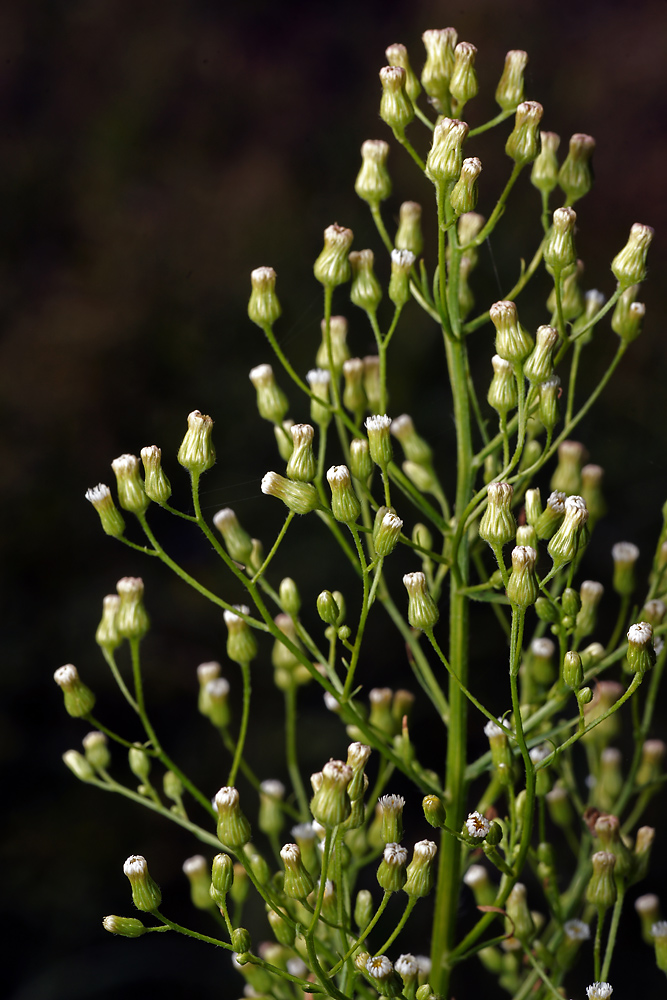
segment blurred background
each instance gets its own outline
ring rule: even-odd
[[[144,644],[148,700],[167,749],[211,795],[223,782],[229,762],[196,712],[196,665],[225,655],[223,619],[159,566],[104,536],[83,492],[98,481],[111,482],[111,459],[159,443],[178,503],[188,506],[187,478],[174,461],[190,409],[212,414],[219,462],[203,481],[206,514],[231,504],[249,531],[269,546],[283,519],[283,506],[260,495],[259,480],[277,461],[272,429],[257,418],[248,369],[272,358],[261,334],[245,317],[251,268],[269,263],[277,269],[283,315],[276,332],[299,373],[311,368],[320,338],[321,294],[311,272],[325,226],[335,221],[355,230],[355,247],[380,245],[353,187],[364,138],[391,138],[378,113],[384,47],[403,41],[420,70],[423,29],[451,25],[477,46],[480,96],[468,109],[473,124],[494,115],[493,92],[509,47],[529,51],[526,96],[545,105],[543,126],[563,136],[585,131],[597,138],[594,191],[579,205],[578,251],[586,263],[586,287],[614,290],[609,264],[635,220],[655,226],[645,326],[601,403],[577,433],[604,469],[611,512],[597,530],[584,572],[609,583],[611,543],[626,538],[641,546],[641,571],[648,571],[665,493],[666,398],[664,389],[666,96],[664,46],[667,6],[663,1],[477,0],[459,3],[336,0],[336,4],[162,0],[4,3],[0,12],[0,315],[0,377],[4,590],[0,758],[4,774],[2,938],[12,946],[2,977],[13,1000],[137,997],[167,987],[171,996],[241,995],[241,978],[231,976],[228,956],[171,935],[115,940],[100,928],[103,914],[132,912],[122,862],[131,853],[144,853],[163,889],[167,914],[208,930],[201,915],[191,916],[181,862],[198,848],[182,831],[77,782],[60,761],[65,749],[79,746],[86,727],[65,715],[52,671],[71,660],[98,695],[98,716],[135,738],[93,638],[103,598],[123,575],[143,575],[153,630]],[[392,352],[391,414],[408,410],[439,453],[446,481],[453,433],[437,332],[409,306]],[[502,295],[537,242],[537,195],[526,179],[481,260],[474,286],[482,307]],[[289,546],[276,560],[275,575],[292,575],[309,595],[325,587],[344,589],[353,608],[355,582],[306,520],[294,525]],[[346,737],[310,688],[303,693],[300,737],[306,774],[345,749]],[[228,600],[242,597],[218,573],[204,544],[157,511],[152,522],[171,553]],[[612,978],[619,995],[632,985],[663,988],[629,906]],[[258,666],[249,758],[266,778],[267,747],[280,738],[267,651]],[[510,170],[502,150],[509,123],[474,147],[484,163],[479,210],[488,214]],[[393,147],[389,162],[396,192],[384,208],[390,231],[401,201],[431,197],[402,150]],[[378,620],[370,632],[375,654],[365,666],[363,684],[409,684]],[[613,354],[616,339],[604,322],[581,375],[582,390],[594,384]],[[490,687],[503,670],[504,649],[479,642],[473,683]],[[427,710],[417,710],[420,751],[437,767],[444,751]],[[369,331],[341,293],[335,307],[348,313],[352,354],[372,351]],[[545,322],[546,284],[537,280],[520,309],[526,326]],[[664,829],[658,829],[653,875],[632,893],[667,888]],[[458,1000],[478,995],[479,980],[456,983]],[[591,977],[587,962],[571,993],[581,998]],[[484,329],[481,374],[488,369],[492,333]],[[406,837],[423,835],[415,801]],[[651,735],[667,737],[664,707]],[[307,409],[293,394],[295,419],[307,419]],[[238,705],[239,678],[229,670],[233,703]],[[425,151],[425,136],[413,125],[415,143]],[[418,929],[403,945],[419,950]]]

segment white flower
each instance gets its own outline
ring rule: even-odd
[[[667,921],[663,920],[657,922],[652,925],[651,929],[651,933],[652,937],[657,938],[663,938],[667,937]]]
[[[392,962],[384,955],[379,955],[368,959],[366,963],[366,969],[370,975],[374,978],[381,980],[387,979],[393,970]]]
[[[486,870],[482,865],[472,864],[463,876],[463,882],[471,888],[477,885],[485,883],[488,879],[488,874]]]
[[[384,861],[388,864],[399,866],[407,864],[408,852],[402,845],[395,843],[390,843],[385,846],[383,854]]]
[[[470,836],[476,838],[484,839],[490,831],[490,823],[480,812],[476,811],[469,813],[465,825]]]
[[[502,735],[503,731],[499,725],[495,721],[489,720],[484,727],[484,733],[489,739],[498,737]]]
[[[604,982],[596,982],[586,988],[588,1000],[607,1000],[613,994],[613,988],[610,983]]]
[[[590,939],[590,928],[588,924],[578,919],[568,920],[562,927],[566,936],[570,941],[584,941]]]
[[[411,954],[408,953],[400,955],[394,965],[394,969],[402,978],[411,977],[416,977],[419,971],[419,967],[416,958]]]

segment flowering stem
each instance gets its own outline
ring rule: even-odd
[[[504,212],[506,202],[513,187],[517,180],[522,169],[522,164],[515,163],[511,174],[506,185],[497,202],[489,219],[480,232],[471,242],[471,246],[479,247],[491,233]],[[464,245],[463,250],[467,248]]]
[[[299,804],[300,822],[307,822],[309,815],[308,801],[299,769],[296,736],[296,731],[297,714],[296,710],[297,688],[296,684],[290,684],[285,691],[286,747],[286,758],[289,775]]]
[[[416,896],[410,896],[402,916],[392,933],[377,952],[378,955],[384,954],[398,936],[405,925],[418,899]]]
[[[624,879],[616,879],[617,891],[617,896],[612,915],[611,923],[607,939],[604,960],[601,972],[597,978],[602,981],[607,981],[615,944],[624,901],[625,891]]]
[[[268,553],[260,567],[251,579],[251,583],[255,584],[264,573],[273,558],[289,527],[295,515],[293,511],[289,510],[288,514],[282,527],[269,553]]]
[[[104,647],[102,647],[102,652],[104,657],[112,672],[114,678],[123,695],[128,703],[137,714],[139,713],[139,708],[135,700],[123,680],[115,660],[114,652]]]
[[[172,930],[187,936],[197,939],[197,940],[233,951],[232,945],[219,939],[208,936],[184,927],[172,921],[167,918],[157,910],[151,912],[156,918],[162,921],[165,926]]]
[[[370,206],[373,219],[379,234],[385,247],[390,254],[394,246],[393,245],[382,219],[380,205],[378,202],[374,202]]]
[[[241,762],[247,731],[249,715],[251,694],[251,681],[250,664],[246,661],[239,664],[241,669],[243,682],[243,691],[242,714],[240,729],[232,764],[226,784],[228,786],[234,786],[237,773]]]
[[[425,170],[425,163],[418,155],[405,135],[404,129],[392,129],[394,135],[397,140],[406,150],[423,173]]]

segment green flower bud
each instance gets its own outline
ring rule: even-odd
[[[459,245],[465,250],[465,255],[470,262],[471,270],[477,264],[478,258],[478,250],[470,244],[475,240],[483,228],[485,220],[483,216],[475,212],[467,212],[459,217],[457,225]]]
[[[251,557],[253,542],[249,534],[243,529],[234,511],[230,508],[223,508],[214,515],[213,520],[214,525],[222,536],[229,555],[232,559],[242,564],[248,564]]]
[[[527,904],[527,892],[524,884],[517,882],[513,887],[507,899],[505,906],[509,922],[506,930],[526,945],[530,944],[536,933],[536,927]]]
[[[427,56],[421,75],[421,82],[435,109],[443,114],[449,105],[449,82],[452,74],[454,63],[454,51],[457,41],[457,31],[452,27],[444,29],[431,29],[424,32],[422,38],[426,50]]]
[[[595,148],[595,140],[589,135],[577,133],[570,138],[568,155],[560,169],[558,177],[558,184],[565,193],[568,205],[572,205],[590,190],[593,180],[590,164],[590,160]]]
[[[301,600],[298,588],[294,580],[286,576],[280,583],[279,592],[280,602],[284,613],[289,614],[293,619],[298,616],[301,606]]]
[[[411,897],[422,898],[429,894],[434,885],[434,861],[437,850],[436,844],[428,840],[423,840],[414,844],[413,857],[407,868],[407,879],[402,890]]]
[[[346,764],[352,768],[353,776],[348,787],[348,794],[353,802],[358,800],[363,797],[367,786],[367,780],[364,773],[364,768],[371,754],[371,747],[358,741],[349,743]]]
[[[365,963],[365,969],[373,985],[381,996],[394,997],[401,995],[401,982],[394,970],[391,962],[386,955],[380,955],[368,958]]]
[[[351,267],[352,277],[350,292],[350,297],[353,304],[370,313],[374,314],[382,298],[382,289],[374,271],[374,255],[372,250],[366,249],[359,251],[351,251],[348,258]]]
[[[377,871],[377,881],[381,888],[389,892],[399,891],[405,884],[407,876],[406,871],[408,855],[407,850],[398,843],[391,842],[386,844],[380,864]]]
[[[488,906],[494,904],[496,896],[496,890],[490,881],[487,870],[484,866],[477,864],[472,864],[467,870],[463,876],[464,883],[472,890],[475,900],[476,906]]]
[[[271,364],[261,364],[250,370],[249,378],[256,390],[257,396],[257,406],[260,417],[269,421],[276,425],[280,425],[288,410],[289,402],[285,394],[276,383]]]
[[[585,502],[581,496],[568,496],[565,502],[565,512],[562,524],[556,533],[550,540],[548,544],[548,551],[556,568],[561,568],[574,560],[580,550],[586,542],[585,533],[585,527],[588,516]]]
[[[119,503],[122,508],[138,515],[144,513],[150,504],[150,500],[145,493],[144,485],[139,473],[140,463],[136,456],[129,454],[123,454],[114,460],[111,464],[116,477]]]
[[[625,879],[629,874],[632,866],[632,856],[621,838],[619,818],[613,815],[601,815],[596,820],[594,829],[602,850],[611,852],[616,857],[616,864],[614,870],[615,876]]]
[[[533,639],[530,645],[529,665],[530,673],[536,682],[544,686],[548,686],[552,684],[555,678],[555,668],[553,660],[555,651],[555,644],[551,639],[544,637]]]
[[[390,434],[391,418],[386,415],[378,414],[367,418],[365,422],[368,438],[370,456],[373,462],[378,465],[381,469],[385,470],[392,459],[392,448]]]
[[[607,508],[601,487],[604,471],[599,465],[587,464],[581,470],[581,486],[580,491],[586,502],[591,525],[595,524],[606,512]]]
[[[242,847],[249,842],[251,834],[250,824],[240,808],[238,790],[232,786],[225,786],[216,793],[214,803],[218,818],[217,823],[217,836],[223,845],[233,850]]]
[[[526,608],[535,603],[539,592],[539,584],[535,570],[538,554],[534,548],[526,546],[516,546],[512,551],[511,557],[512,561],[512,567],[507,588],[507,595],[511,603],[521,608]]]
[[[653,644],[653,627],[647,622],[641,622],[631,625],[627,633],[628,647],[626,656],[627,660],[627,667],[630,673],[644,675],[655,664],[656,656]]]
[[[457,181],[461,173],[463,158],[462,149],[470,128],[465,122],[445,117],[439,121],[434,130],[432,144],[426,160],[426,175],[436,184],[449,184]]]
[[[364,387],[370,412],[376,412],[379,408],[381,394],[380,377],[380,361],[378,355],[370,355],[363,358],[364,370]]]
[[[143,783],[147,782],[151,769],[151,760],[150,758],[140,743],[136,743],[128,750],[128,761],[130,769],[135,776]]]
[[[516,532],[516,522],[511,509],[511,504],[514,493],[514,487],[508,483],[490,483],[487,489],[488,504],[479,524],[479,536],[493,547],[501,547],[514,539]]]
[[[323,590],[319,595],[317,599],[317,610],[320,617],[326,624],[335,627],[338,623],[340,616],[340,612],[337,604],[331,592],[327,590]]]
[[[435,795],[426,795],[422,801],[422,806],[425,818],[430,825],[437,829],[443,827],[446,822],[446,812],[445,807],[441,799]]]
[[[389,144],[381,140],[366,140],[361,146],[362,165],[355,182],[355,191],[359,197],[373,207],[377,208],[381,201],[385,200],[390,196],[392,189],[391,179],[386,167],[386,162],[390,149]]]
[[[383,557],[387,556],[393,552],[398,543],[403,526],[403,521],[392,511],[385,508],[384,512],[380,520],[376,519],[376,524],[374,529],[373,538],[376,554]]]
[[[397,249],[410,250],[417,258],[421,255],[423,248],[423,237],[421,225],[422,209],[421,205],[412,201],[408,201],[401,204],[399,212],[399,223],[394,242]]]
[[[651,945],[653,944],[652,926],[660,920],[660,902],[658,896],[652,893],[648,893],[641,896],[635,900],[634,907],[641,922],[642,932],[642,936],[644,943]],[[667,923],[663,932],[667,935]]]
[[[84,748],[85,757],[89,764],[97,771],[107,769],[111,761],[111,756],[108,746],[108,740],[106,736],[103,732],[95,731],[91,731],[83,739],[82,743]]]
[[[125,523],[123,517],[116,507],[111,494],[109,487],[101,483],[96,486],[87,490],[85,496],[97,512],[104,532],[112,537],[120,538],[125,532]]]
[[[439,613],[435,602],[428,591],[424,572],[412,572],[404,575],[403,582],[408,592],[408,620],[412,628],[423,630],[431,630],[438,621]]]
[[[116,594],[106,596],[103,600],[103,609],[102,618],[97,628],[95,638],[98,645],[108,653],[112,653],[122,642],[122,638],[118,632],[117,622],[120,605],[120,597]]]
[[[400,842],[403,836],[403,812],[405,804],[405,800],[402,796],[394,794],[386,794],[379,799],[377,804],[380,818],[380,833],[381,841],[386,844],[396,844]]]
[[[631,285],[623,292],[618,301],[612,315],[611,325],[613,330],[618,334],[622,341],[628,344],[635,340],[641,332],[641,328],[645,313],[645,304],[635,300],[639,290],[639,285]]]
[[[215,463],[215,449],[211,441],[213,422],[210,416],[204,415],[199,410],[194,410],[188,416],[188,430],[185,435],[178,452],[178,462],[192,474],[200,474],[211,468]]]
[[[346,523],[355,523],[361,512],[361,505],[353,489],[349,469],[344,465],[331,467],[327,473],[327,480],[331,489],[331,509],[336,520]]]
[[[364,929],[370,921],[373,915],[374,907],[372,895],[369,890],[362,890],[357,893],[354,910],[354,919],[357,926],[360,930]]]
[[[556,276],[572,268],[576,263],[577,258],[573,236],[577,217],[575,212],[572,208],[564,207],[555,210],[553,214],[553,223],[545,238],[543,257],[546,269],[552,275]]]
[[[558,331],[553,326],[541,325],[536,332],[536,342],[533,351],[524,364],[524,374],[532,384],[542,383],[553,376],[553,353],[559,339]]]
[[[518,392],[517,385],[512,364],[495,353],[491,360],[494,373],[490,385],[487,396],[487,400],[490,406],[498,412],[501,417],[506,417],[509,412],[517,407],[518,401]]]
[[[484,725],[484,732],[489,741],[491,756],[496,778],[501,779],[501,783],[506,786],[512,784],[512,755],[506,734],[501,727],[494,722],[490,720]]]
[[[600,765],[598,777],[594,787],[593,800],[595,805],[605,812],[609,812],[614,806],[623,787],[622,756],[621,752],[615,747],[606,747],[600,754]]]
[[[525,496],[525,514],[527,523],[532,526],[536,526],[538,520],[542,513],[541,498],[541,494],[539,488],[527,490]]]
[[[556,953],[556,959],[559,968],[568,969],[573,965],[580,947],[582,943],[590,939],[590,929],[589,925],[578,919],[574,919],[565,922],[563,925],[563,937]]]
[[[294,945],[295,937],[295,931],[293,927],[285,921],[281,915],[273,910],[268,909],[267,916],[275,937],[278,942],[285,947],[290,948]]]
[[[309,371],[305,377],[313,394],[310,410],[312,421],[320,426],[322,430],[327,427],[331,419],[331,410],[329,406],[329,389],[331,381],[331,374],[327,369],[317,368]]]
[[[622,289],[638,283],[645,279],[646,271],[646,259],[649,247],[655,231],[649,226],[636,223],[631,228],[630,234],[627,244],[616,256],[612,262],[611,268]]]
[[[254,632],[248,624],[240,615],[250,615],[250,609],[244,604],[235,604],[234,608],[242,613],[239,615],[232,611],[224,611],[223,616],[227,630],[227,656],[235,663],[250,663],[257,655],[257,642]]]
[[[614,872],[616,861],[615,855],[607,851],[597,851],[591,858],[593,872],[586,889],[586,900],[604,912],[616,902],[617,893]]]
[[[466,42],[459,42],[456,46],[454,52],[454,63],[449,84],[450,93],[455,98],[459,105],[463,105],[476,96],[479,89],[477,77],[474,66],[477,49],[473,44]]]
[[[568,651],[565,655],[563,663],[563,682],[571,689],[576,692],[581,686],[583,682],[584,674],[580,655],[575,651]]]
[[[226,896],[232,888],[234,881],[234,865],[231,857],[228,854],[220,853],[214,857],[212,864],[211,876],[210,895],[216,906],[220,908],[224,907],[226,902]]]
[[[518,165],[524,166],[536,159],[538,152],[538,131],[543,112],[543,106],[535,101],[524,101],[517,106],[514,127],[507,140],[505,147],[506,154]]]
[[[410,100],[414,103],[420,95],[422,88],[416,75],[411,67],[407,50],[404,44],[394,43],[388,47],[385,51],[386,58],[389,66],[397,66],[403,68],[406,74],[405,88]]]
[[[254,269],[251,273],[251,281],[252,289],[248,307],[248,315],[251,321],[261,327],[272,326],[281,314],[281,308],[275,293],[276,273],[273,268],[266,266]]]
[[[539,384],[538,416],[541,422],[546,429],[552,432],[558,423],[560,418],[558,402],[562,394],[561,381],[556,374]]]
[[[63,692],[65,708],[68,714],[73,717],[83,717],[92,712],[96,699],[93,693],[81,680],[75,665],[67,664],[55,670],[54,679]]]
[[[581,599],[575,588],[567,587],[561,596],[561,605],[565,615],[572,617],[575,617],[578,613],[581,607]]]
[[[319,368],[329,370],[335,377],[339,377],[344,363],[350,356],[349,349],[347,345],[347,334],[348,326],[347,319],[343,316],[330,316],[329,321],[329,337],[331,344],[331,364],[327,339],[327,327],[325,318],[321,322],[322,341],[316,356],[316,363]]]
[[[281,500],[295,514],[304,515],[316,509],[322,509],[317,489],[309,483],[293,481],[271,471],[266,473],[261,482],[261,490],[264,494],[274,496]]]
[[[388,291],[389,298],[397,308],[401,308],[409,301],[410,295],[409,281],[411,272],[416,259],[415,255],[409,250],[392,249],[391,254],[391,273]]]
[[[210,891],[211,881],[207,860],[203,855],[196,855],[189,858],[183,863],[182,870],[188,879],[190,886],[191,902],[197,909],[209,910],[213,904]]]
[[[154,912],[159,908],[161,901],[161,893],[159,887],[150,876],[145,858],[141,856],[130,856],[123,865],[124,874],[128,877],[131,885],[133,901],[137,909],[144,912]]]
[[[289,429],[294,443],[292,452],[287,465],[286,472],[289,479],[301,482],[309,482],[315,477],[317,463],[313,451],[314,428],[308,424],[295,424]]]
[[[414,108],[406,91],[407,75],[405,70],[399,66],[388,66],[381,69],[379,75],[383,90],[380,105],[380,116],[392,129],[402,133],[406,126],[414,119]]]
[[[300,661],[281,639],[276,638],[271,655],[271,661],[276,671],[285,670],[291,673],[299,668]],[[281,633],[294,645],[300,649],[301,645],[297,636],[295,622],[289,615],[281,613],[275,617],[274,621]]]
[[[330,760],[323,768],[321,774],[321,782],[312,799],[310,805],[313,817],[325,827],[332,828],[344,822],[350,814],[351,806],[347,788],[353,776],[352,768],[340,760]]]
[[[594,631],[597,619],[597,608],[604,592],[604,588],[602,584],[596,581],[587,580],[582,582],[580,590],[581,607],[576,616],[576,633],[578,637],[585,637]]]
[[[391,434],[398,439],[401,444],[406,459],[412,462],[423,465],[430,465],[432,458],[432,450],[426,441],[417,434],[411,417],[405,413],[391,421],[390,430]]]
[[[420,465],[414,462],[406,461],[402,463],[402,469],[405,474],[420,492],[437,494],[439,488],[438,481],[430,467]]]
[[[656,965],[663,972],[667,973],[667,921],[656,921],[651,928],[651,934],[653,941],[655,951]]]
[[[622,596],[630,596],[636,588],[636,576],[635,567],[640,554],[638,547],[630,542],[618,542],[612,548],[612,556],[614,564],[613,585],[615,591]]]
[[[516,305],[513,301],[502,300],[495,303],[490,307],[489,314],[496,330],[495,346],[496,354],[514,365],[520,363],[529,356],[533,348],[533,340],[529,333],[519,324]]]
[[[667,746],[663,740],[657,739],[645,740],[642,746],[642,756],[641,761],[636,778],[636,783],[640,786],[652,784],[660,780],[663,772],[663,763],[667,750]]]
[[[342,397],[344,406],[354,415],[358,423],[366,407],[366,396],[363,385],[364,368],[363,361],[359,358],[353,358],[346,361],[343,366],[344,388]],[[372,468],[369,459],[369,470]],[[356,473],[352,473],[357,479]]]
[[[155,445],[141,448],[141,458],[144,469],[144,489],[148,498],[159,504],[166,504],[172,492],[170,483],[161,465],[161,449]]]
[[[574,819],[574,815],[567,791],[565,788],[557,784],[553,789],[546,794],[545,798],[550,817],[553,823],[562,829],[568,829],[572,824]]]
[[[241,965],[245,964],[244,957],[251,949],[251,939],[247,928],[239,927],[232,930],[231,939],[232,946],[237,955],[237,960]]]
[[[563,277],[561,284],[561,307],[564,319],[570,321],[578,319],[585,312],[585,298],[580,284],[584,274],[584,265],[582,260],[576,260],[576,266],[569,269]],[[547,301],[547,306],[553,314],[557,315],[558,304],[555,287],[551,291]],[[584,334],[584,342],[588,343],[588,338]]]
[[[541,142],[540,152],[534,161],[531,173],[531,183],[540,191],[547,195],[557,186],[559,169],[558,165],[557,152],[560,142],[560,137],[554,132],[540,132]]]
[[[525,524],[517,526],[516,540],[516,544],[520,546],[528,546],[537,550],[538,543],[536,529],[531,525]]]
[[[548,540],[555,534],[563,520],[565,512],[566,493],[561,491],[554,490],[549,497],[545,508],[535,523],[537,533],[539,540]]]
[[[324,230],[324,247],[314,265],[315,278],[327,288],[333,288],[348,281],[350,277],[350,267],[348,259],[348,252],[353,240],[353,231],[335,223]]]
[[[281,804],[285,794],[285,787],[281,781],[270,779],[262,782],[259,789],[260,803],[258,822],[259,829],[264,833],[270,836],[277,835],[282,831],[284,816]]]
[[[118,634],[127,639],[141,639],[147,633],[150,623],[143,602],[144,586],[142,578],[125,577],[117,582],[117,591],[120,598],[117,621]]]
[[[198,710],[218,728],[225,728],[230,722],[230,711],[228,701],[230,686],[226,678],[217,676],[217,674],[209,673],[210,668],[216,668],[219,673],[220,666],[218,663],[206,663],[198,665],[197,671],[200,682],[200,687],[198,703]]]
[[[136,938],[141,936],[146,933],[147,929],[138,918],[131,918],[114,915],[108,915],[103,920],[103,926],[106,931],[121,936],[131,938]]]
[[[633,867],[631,881],[631,885],[646,877],[650,859],[650,855],[653,845],[655,837],[655,828],[644,826],[637,831],[633,855]]]
[[[95,771],[91,763],[79,752],[75,750],[68,750],[61,756],[64,763],[73,774],[80,780],[86,782],[93,780],[96,776]]]
[[[478,198],[477,180],[482,169],[482,164],[478,157],[471,157],[463,160],[460,176],[450,195],[450,203],[455,214],[460,215],[475,210]]]
[[[524,100],[524,73],[528,60],[528,54],[522,50],[511,50],[506,54],[503,72],[495,92],[496,103],[506,112],[515,111],[517,106]]]
[[[286,462],[288,462],[293,450],[293,444],[291,436],[291,427],[294,426],[294,420],[287,418],[279,425],[277,424],[273,426],[274,435],[280,457]]]

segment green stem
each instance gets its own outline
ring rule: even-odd
[[[298,801],[300,816],[300,822],[306,822],[309,816],[309,809],[308,800],[299,769],[296,737],[297,733],[297,713],[296,709],[297,691],[297,686],[292,684],[285,691],[285,707],[286,727],[285,731],[286,745],[286,756],[288,771],[292,785]]]
[[[259,578],[263,575],[278,549],[295,515],[293,511],[289,510],[287,517],[270,551],[257,571],[254,575],[251,580],[253,584],[257,582]]]
[[[251,695],[251,680],[250,663],[241,661],[240,666],[242,672],[243,688],[242,716],[239,734],[232,764],[226,784],[229,786],[234,786],[238,770],[241,763],[248,725]]]
[[[392,895],[390,891],[385,891],[381,902],[374,915],[350,948],[347,952],[332,969],[329,970],[329,976],[333,976],[338,973],[343,966],[350,958],[354,952],[366,939],[382,915]]]
[[[612,914],[612,918],[607,940],[603,965],[599,978],[600,981],[608,981],[609,972],[614,949],[624,901],[625,889],[623,881],[617,878],[617,897]]]
[[[232,945],[219,939],[208,936],[192,930],[176,923],[170,920],[157,910],[152,911],[153,916],[162,921],[164,925],[170,929],[186,936],[191,937],[200,941],[233,951]]]
[[[400,933],[405,925],[419,898],[411,895],[400,919],[393,932],[376,953],[379,955],[384,954],[393,943]]]

